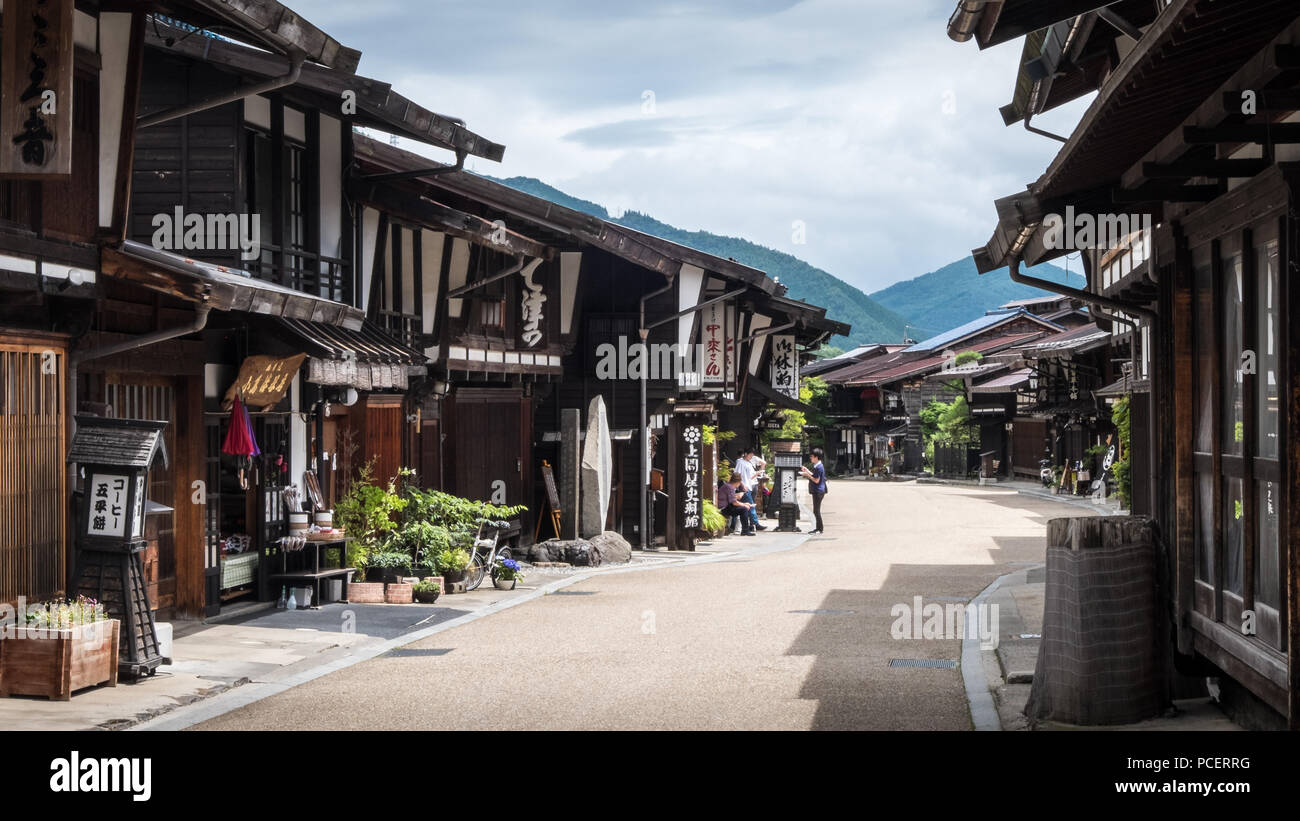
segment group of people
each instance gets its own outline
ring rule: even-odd
[[[733,529],[733,523],[739,518],[742,536],[754,536],[757,531],[767,529],[759,521],[755,494],[766,477],[763,473],[766,463],[751,447],[746,447],[739,455],[728,478],[718,480],[715,503],[723,515],[727,518],[729,531]],[[813,533],[824,533],[824,528],[821,513],[821,503],[827,491],[827,486],[822,449],[814,447],[810,455],[811,466],[801,466],[800,474],[809,481],[809,492],[812,499],[815,522]]]

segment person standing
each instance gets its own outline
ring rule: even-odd
[[[827,484],[825,470],[823,462],[823,450],[819,447],[814,447],[811,452],[810,458],[813,467],[801,466],[801,475],[809,480],[809,492],[812,498],[815,526],[811,533],[824,533],[824,529],[821,511],[822,502],[827,491]]]
[[[740,518],[742,526],[742,535],[749,536],[755,535],[749,520],[749,514],[752,506],[740,500],[737,492],[741,485],[741,475],[734,470],[727,481],[719,479],[717,487],[715,502],[721,513],[727,517],[729,533],[731,528],[731,521],[735,518]]]
[[[735,465],[735,469],[741,476],[743,493],[742,500],[749,504],[749,517],[752,527],[757,530],[766,530],[765,526],[760,523],[758,519],[754,493],[757,483],[757,474],[754,463],[755,458],[752,446],[747,446],[742,451]]]

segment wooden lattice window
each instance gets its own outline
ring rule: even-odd
[[[0,602],[14,603],[20,595],[31,601],[51,598],[65,588],[67,575],[67,494],[65,388],[66,348],[61,344],[8,342],[0,336]]]

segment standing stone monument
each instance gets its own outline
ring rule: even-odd
[[[579,534],[582,538],[589,538],[604,532],[612,484],[612,446],[603,397],[598,394],[591,401],[588,412],[588,422],[582,455],[581,482],[581,510]]]

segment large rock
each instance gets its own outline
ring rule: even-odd
[[[538,543],[529,548],[527,558],[529,562],[562,562],[577,566],[596,566],[612,563],[628,563],[631,557],[631,545],[616,531],[604,531],[589,539],[562,540],[553,539]]]
[[[595,552],[599,555],[601,564],[614,563],[626,563],[630,561],[632,547],[619,532],[607,530],[593,537],[589,540]]]
[[[582,539],[568,540],[551,539],[534,545],[529,549],[528,558],[530,562],[565,562],[573,565],[594,566],[600,564],[600,554],[594,550],[591,542]]]

